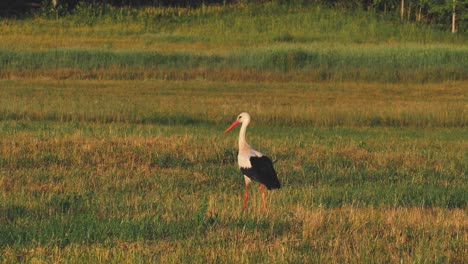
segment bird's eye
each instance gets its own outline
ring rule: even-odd
[[[241,119],[242,117],[243,116],[238,116],[238,119]]]

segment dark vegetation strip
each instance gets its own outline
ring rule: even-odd
[[[132,113],[122,113],[118,117],[111,113],[107,114],[103,113],[98,114],[90,113],[75,113],[71,112],[67,113],[57,112],[44,113],[30,112],[22,112],[0,111],[0,121],[19,121],[23,122],[38,121],[67,122],[110,123],[139,124],[198,126],[215,125],[219,122],[206,118],[193,116],[189,114],[181,113],[168,114],[162,113],[152,113],[136,115]],[[348,126],[353,127],[414,127],[422,128],[429,127],[466,127],[467,121],[462,114],[450,120],[440,120],[434,117],[417,115],[405,117],[395,117],[381,116],[377,115],[360,117],[359,122],[347,117],[343,114],[343,118],[334,120],[321,120],[308,117],[293,120],[266,118],[262,122],[279,127],[289,127],[293,126],[298,127],[344,127]]]
[[[235,69],[239,70],[270,71],[281,73],[308,71],[319,71],[317,79],[385,81],[433,81],[468,80],[468,50],[464,49],[434,48],[410,48],[404,49],[396,48],[336,48],[313,50],[294,48],[273,48],[234,53],[225,56],[213,54],[209,55],[194,54],[181,52],[175,53],[114,51],[83,49],[58,49],[54,50],[18,52],[7,50],[0,50],[0,74],[8,71],[36,71],[46,69],[51,72],[67,69],[78,69],[86,71],[105,69],[118,71],[136,68],[144,71],[144,68],[155,68],[159,70],[210,69]]]
[[[3,121],[7,120],[26,121],[47,121],[70,122],[80,122],[103,123],[117,123],[140,124],[176,125],[185,125],[189,126],[196,125],[212,125],[215,123],[211,120],[194,117],[188,114],[182,113],[165,114],[161,113],[150,113],[146,115],[140,115],[136,116],[131,113],[117,117],[110,114],[94,114],[88,113],[84,114],[74,113],[60,113],[56,112],[46,113],[36,113],[0,111],[0,120]]]

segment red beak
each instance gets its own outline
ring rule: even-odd
[[[241,123],[237,120],[233,122],[224,132],[225,133],[229,132],[231,130],[235,127]]]

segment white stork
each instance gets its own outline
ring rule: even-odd
[[[224,132],[225,134],[241,123],[242,124],[239,135],[239,143],[238,164],[245,180],[244,209],[246,209],[248,198],[248,187],[252,180],[259,182],[262,190],[263,205],[266,212],[266,205],[265,186],[269,189],[279,189],[281,186],[273,166],[271,159],[251,147],[246,141],[246,129],[249,124],[251,119],[249,114],[243,111],[237,118]]]

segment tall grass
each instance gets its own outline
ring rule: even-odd
[[[407,24],[363,11],[354,12],[335,10],[320,7],[269,4],[260,6],[255,5],[213,6],[194,9],[168,8],[147,8],[135,9],[107,7],[97,9],[85,6],[80,7],[76,14],[54,19],[35,18],[17,21],[7,19],[0,22],[0,76],[5,78],[46,76],[50,78],[99,79],[162,79],[168,77],[172,79],[195,79],[199,78],[255,81],[268,79],[270,75],[277,79],[315,81],[321,80],[350,81],[422,82],[452,80],[466,80],[468,65],[468,51],[465,45],[467,36],[440,32],[423,25]]]
[[[124,7],[115,9],[110,7],[106,11],[95,14],[93,8],[80,11],[75,15],[51,19],[37,18],[18,20],[4,19],[0,20],[0,48],[16,50],[62,48],[90,48],[103,47],[146,50],[150,49],[165,50],[176,47],[185,49],[230,51],[234,48],[246,48],[270,45],[283,42],[294,44],[324,44],[328,46],[335,44],[355,45],[415,43],[425,45],[436,45],[441,44],[461,46],[467,41],[466,35],[449,33],[435,30],[430,27],[411,23],[402,23],[398,20],[358,10],[352,12],[343,10],[335,10],[313,6],[305,7],[273,5],[251,6],[212,6],[198,9],[166,8],[149,8],[133,9]],[[187,45],[174,45],[181,42]],[[84,20],[91,20],[91,22],[81,22]]]
[[[258,72],[257,76],[265,72],[277,72],[282,74],[299,72],[298,76],[306,72],[310,79],[318,80],[367,81],[385,81],[389,82],[412,81],[424,82],[450,80],[466,80],[468,73],[468,49],[462,48],[431,48],[407,47],[402,52],[401,47],[373,47],[369,48],[343,47],[326,48],[322,46],[314,48],[297,48],[285,46],[286,47],[265,48],[247,51],[239,51],[227,55],[213,54],[196,54],[183,52],[173,53],[121,51],[117,52],[102,50],[62,49],[43,51],[36,51],[20,52],[0,50],[0,65],[2,69],[0,73],[3,77],[27,72],[31,75],[43,75],[46,70],[48,76],[60,76],[60,72],[64,69],[74,69],[79,72],[84,72],[106,70],[94,76],[94,78],[118,79],[139,78],[158,78],[176,70],[182,70],[178,77],[183,80],[184,70],[193,71],[201,68],[205,73],[204,78],[213,78],[210,71],[219,70],[228,72],[237,71],[253,71]],[[81,78],[78,74],[75,78]]]
[[[366,42],[386,42],[390,39],[407,42],[461,42],[466,40],[466,36],[434,30],[429,26],[412,23],[401,23],[399,19],[389,16],[384,16],[361,10],[331,9],[319,6],[284,5],[272,3],[260,5],[253,4],[249,5],[205,6],[198,8],[134,8],[105,6],[105,8],[97,8],[93,6],[83,6],[72,15],[60,18],[58,22],[63,26],[89,26],[117,24],[123,24],[119,31],[128,29],[128,25],[139,25],[144,31],[158,33],[171,33],[175,31],[183,34],[196,35],[211,41],[219,40],[224,42],[229,39],[257,41],[268,39],[286,33],[299,37],[297,40],[324,41],[340,41],[361,43]],[[55,14],[51,20],[55,23]]]

